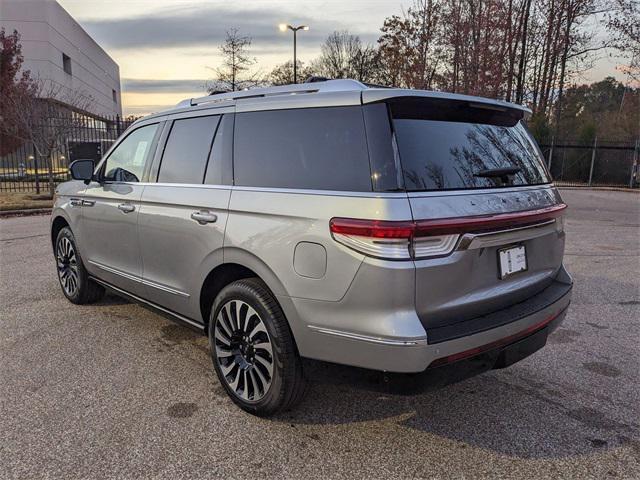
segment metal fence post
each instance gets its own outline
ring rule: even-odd
[[[553,136],[552,139],[550,147],[550,149],[548,157],[548,168],[549,172],[551,172],[551,168],[553,156],[555,141],[555,136]]]
[[[36,190],[36,194],[40,194],[39,176],[38,169],[38,165],[37,154],[36,149],[34,144],[32,144],[32,148],[34,163],[35,182]]]
[[[595,157],[596,159],[597,139],[597,135],[594,139],[594,142],[592,152],[590,170],[589,177],[588,186],[592,186],[592,179],[594,167]]]
[[[633,188],[634,178],[634,174],[637,172],[638,168],[638,153],[640,149],[640,138],[638,138],[635,142],[633,154],[633,160],[631,168],[629,183],[629,188]]]

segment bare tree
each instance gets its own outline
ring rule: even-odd
[[[607,17],[606,24],[612,35],[613,42],[612,46],[620,51],[625,56],[629,59],[629,63],[626,68],[625,72],[631,80],[640,81],[640,1],[636,0],[612,0],[612,9]]]
[[[223,56],[223,61],[221,66],[215,69],[216,75],[214,79],[207,84],[207,90],[211,93],[215,91],[235,91],[253,87],[261,83],[260,75],[256,72],[251,72],[251,68],[256,64],[256,59],[250,56],[248,52],[252,41],[251,36],[241,35],[236,27],[226,31],[226,36],[225,41],[219,48]]]
[[[415,0],[411,7],[401,16],[393,16],[386,19],[381,29],[382,34],[378,41],[379,55],[383,79],[382,83],[412,88],[427,89],[435,88],[444,57],[444,53],[441,47],[442,36],[441,7],[440,3],[433,0]]]
[[[374,46],[363,44],[359,37],[351,34],[347,31],[335,31],[327,37],[321,48],[321,56],[312,64],[312,70],[321,75],[331,78],[352,78],[364,82],[374,82],[377,74],[376,61],[376,52]]]
[[[87,114],[94,102],[92,97],[79,90],[66,87],[51,80],[36,78],[29,89],[3,98],[3,112],[2,133],[27,143],[32,144],[38,157],[47,167],[50,195],[55,193],[53,162],[55,154],[64,151],[64,145],[74,130],[83,126],[87,119]]]
[[[268,82],[273,85],[286,85],[294,83],[293,70],[293,61],[288,61],[275,67],[274,67],[268,77]],[[297,61],[297,69],[299,78],[305,80],[309,77],[314,75],[314,71],[312,67],[305,67],[303,61]]]
[[[16,30],[7,35],[3,27],[0,31],[0,155],[5,155],[14,151],[22,144],[22,140],[10,134],[14,129],[10,124],[13,120],[8,114],[11,110],[11,99],[17,96],[33,95],[35,87],[30,71],[22,69],[23,61],[19,34]]]

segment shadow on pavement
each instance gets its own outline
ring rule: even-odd
[[[500,371],[494,371],[463,381],[459,381],[487,365],[465,365],[457,376],[443,371],[433,375],[395,376],[367,370],[317,362],[307,362],[306,373],[313,379],[305,400],[296,410],[277,416],[274,420],[296,424],[320,425],[389,420],[425,434],[424,443],[434,435],[467,445],[521,458],[558,458],[592,454],[599,449],[616,447],[629,443],[640,461],[640,427],[634,422],[627,424],[610,419],[600,411],[571,404],[571,399],[553,386],[526,380],[526,371],[517,377],[517,385],[513,381],[513,375]]]

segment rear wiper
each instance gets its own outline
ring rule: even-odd
[[[521,171],[521,169],[517,167],[506,167],[508,168],[503,168],[485,169],[478,172],[473,175],[479,177],[492,178],[499,177],[501,178],[510,176],[515,175]]]
[[[500,182],[498,183],[501,185],[512,185],[512,176],[515,175],[521,171],[521,169],[517,167],[506,167],[508,168],[503,168],[485,169],[475,173],[474,176],[476,177],[489,178],[498,178]]]

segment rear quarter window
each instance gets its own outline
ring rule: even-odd
[[[234,184],[242,186],[349,191],[372,191],[371,176],[362,109],[354,106],[248,112],[236,114],[234,142]]]
[[[436,99],[397,101],[390,104],[393,124],[403,172],[406,190],[412,191],[487,188],[526,185],[534,185],[548,183],[550,179],[534,140],[522,122],[522,113],[518,111],[489,109],[464,102]],[[502,169],[511,169],[515,172],[506,177],[485,176]]]

